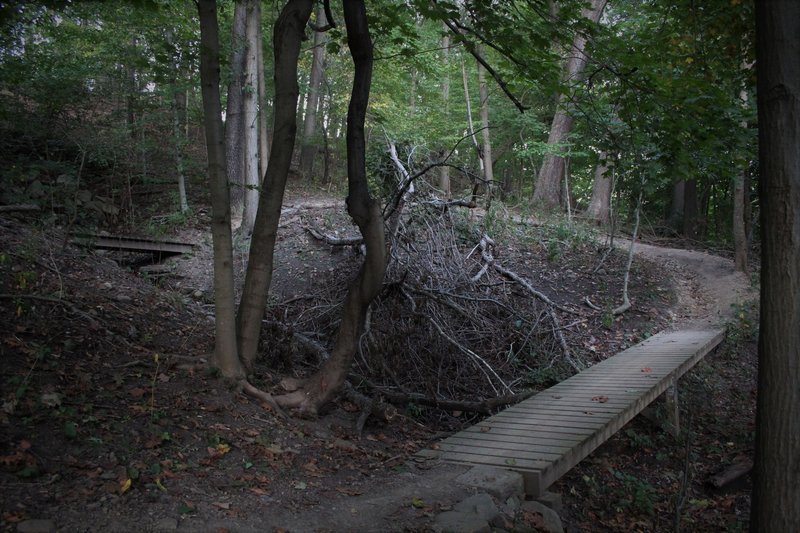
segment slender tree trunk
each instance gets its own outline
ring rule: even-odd
[[[734,262],[736,270],[742,272],[746,273],[748,269],[747,236],[746,236],[744,214],[744,204],[745,200],[744,185],[744,176],[741,172],[733,178],[733,222],[734,252]]]
[[[800,181],[800,31],[800,3],[795,0],[756,1],[756,47],[758,82],[757,89],[758,107],[762,253],[757,411],[756,445],[750,530],[761,532],[800,532],[800,326]]]
[[[444,76],[442,80],[442,95],[444,115],[446,121],[448,116],[449,108],[450,78],[449,74],[450,60],[450,44],[449,29],[445,26],[445,33],[442,39],[441,45],[443,50]],[[439,187],[445,199],[451,199],[450,167],[445,165],[440,168]],[[446,155],[444,149],[441,154]]]
[[[599,225],[607,225],[610,221],[610,205],[612,185],[611,175],[608,171],[610,167],[602,160],[606,155],[601,153],[601,160],[596,167],[590,203],[586,213],[587,218]]]
[[[136,97],[137,93],[136,70],[132,65],[126,67],[127,82],[126,101],[126,118],[127,128],[131,139],[135,141],[137,135],[136,126]],[[135,50],[137,46],[137,40],[135,37],[131,39],[130,47]]]
[[[486,194],[485,205],[487,209],[490,207],[494,192],[494,173],[490,138],[489,123],[489,114],[488,89],[485,76],[485,69],[479,62],[478,67],[478,72],[480,103],[480,111],[482,130],[483,147],[482,154]],[[479,49],[479,53],[483,55],[482,49]]]
[[[260,19],[257,15],[259,0],[246,0],[247,21],[246,26],[246,40],[247,44],[244,75],[245,83],[243,92],[245,146],[245,176],[244,207],[241,228],[242,235],[248,235],[252,233],[258,207],[260,183],[258,155],[259,148],[258,137],[259,125],[257,112],[258,102],[258,48],[262,45],[257,42],[259,31]]]
[[[244,378],[244,372],[239,360],[236,340],[232,246],[230,219],[230,201],[225,164],[226,160],[219,88],[219,51],[218,28],[215,0],[198,0],[198,11],[201,28],[201,80],[208,161],[208,172],[212,206],[212,219],[211,224],[214,253],[215,336],[215,363],[225,377],[238,380]]]
[[[300,159],[300,170],[304,177],[312,178],[314,160],[318,150],[314,139],[317,123],[317,109],[321,106],[320,90],[324,72],[326,39],[326,32],[315,32],[309,87],[306,100],[302,144]],[[327,22],[323,4],[319,4],[316,16],[316,26],[321,27],[326,26]]]
[[[233,213],[241,214],[244,204],[245,181],[244,176],[244,114],[243,95],[246,43],[246,0],[236,0],[235,4],[231,38],[231,76],[229,81],[225,117],[225,137],[227,170],[230,187],[230,194]]]
[[[261,6],[261,2],[256,2],[256,6],[257,12],[256,16],[259,22],[257,28],[257,65],[258,87],[258,107],[259,129],[259,185],[263,180],[268,166],[269,150],[268,124],[266,86],[264,66],[263,47],[263,40]]]
[[[261,195],[252,238],[248,266],[238,317],[238,338],[242,361],[249,370],[256,359],[259,338],[273,272],[273,255],[284,192],[295,144],[298,96],[297,65],[305,27],[310,17],[313,0],[290,0],[283,9],[274,26],[273,43],[275,58],[274,84],[275,88],[272,150],[263,186],[265,193]]]
[[[465,61],[462,59],[462,76],[468,123],[468,132],[473,142],[479,161],[481,175],[484,175],[484,161],[479,142],[475,133],[472,111],[472,107]],[[479,183],[476,179],[473,184],[473,187],[471,200],[473,203],[477,201],[477,195],[479,187]]]
[[[313,414],[323,405],[332,399],[344,381],[352,363],[365,322],[369,305],[381,290],[386,266],[386,256],[384,230],[379,203],[371,198],[368,186],[365,164],[366,143],[364,126],[372,75],[373,52],[365,8],[363,0],[343,0],[348,42],[355,68],[353,85],[348,113],[347,139],[348,195],[347,203],[349,213],[361,231],[367,251],[365,260],[357,276],[351,284],[342,310],[342,319],[331,356],[319,371],[306,382],[301,389],[276,399],[280,405],[296,408],[300,411]]]
[[[740,173],[734,176],[733,181],[733,218],[732,225],[734,245],[734,262],[736,270],[747,273],[748,269],[748,242],[746,229],[745,212],[745,204],[746,200],[745,191],[745,176],[748,171],[748,167],[744,167]],[[740,100],[743,106],[747,106],[748,96],[747,91],[743,89],[740,93]],[[748,126],[747,121],[743,121],[741,125],[746,130]]]
[[[561,183],[563,179],[565,168],[560,145],[564,144],[572,128],[573,120],[567,112],[569,98],[562,94],[559,98],[556,112],[554,116],[548,140],[550,151],[545,157],[536,183],[533,201],[545,210],[555,210],[561,203]],[[566,66],[565,83],[574,83],[579,80],[588,58],[585,53],[586,37],[582,34],[578,34],[574,39]],[[591,0],[590,6],[582,11],[583,16],[594,23],[598,22],[605,6],[607,0]]]
[[[175,89],[173,83],[173,97],[171,106],[173,118],[173,138],[175,161],[178,186],[179,208],[181,213],[187,212],[189,208],[186,189],[186,182],[184,168],[183,153],[182,155],[183,145],[182,128],[181,128],[179,108],[180,93]]]

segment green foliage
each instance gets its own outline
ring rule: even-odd
[[[650,484],[641,480],[635,476],[618,471],[614,471],[614,476],[621,484],[622,492],[617,496],[621,498],[617,504],[624,509],[628,509],[635,513],[642,515],[653,516],[655,509],[656,489]]]

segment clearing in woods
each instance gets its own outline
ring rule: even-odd
[[[451,481],[464,468],[450,465],[420,465],[408,460],[417,451],[478,420],[469,413],[432,411],[419,406],[403,409],[390,422],[368,421],[360,438],[353,428],[360,409],[344,397],[318,420],[280,420],[243,396],[224,390],[202,361],[212,349],[210,248],[206,214],[199,211],[194,226],[169,237],[196,244],[196,255],[171,261],[175,272],[166,280],[136,276],[105,257],[63,246],[63,235],[39,231],[13,218],[0,218],[0,242],[6,258],[1,266],[4,320],[2,334],[3,410],[0,414],[4,437],[0,453],[3,529],[14,530],[17,523],[31,519],[51,519],[59,530],[75,531],[172,529],[196,531],[428,530],[434,516],[468,494]],[[743,456],[751,455],[754,405],[754,350],[747,332],[737,331],[734,339],[685,378],[690,440],[677,440],[638,417],[553,487],[566,501],[564,518],[570,527],[626,530],[633,527],[672,528],[662,517],[678,513],[699,527],[735,523],[750,505],[747,485],[722,494],[706,489],[705,479]],[[611,321],[598,312],[576,336],[599,361],[657,331],[731,321],[739,328],[754,327],[742,304],[748,297],[748,278],[733,273],[730,260],[701,252],[636,244],[638,259],[631,291],[634,309]],[[278,247],[270,324],[278,324],[290,310],[287,302],[302,301],[309,292],[318,298],[290,311],[300,315],[330,304],[323,297],[361,261],[355,250],[321,243],[303,228],[310,224],[348,237],[350,228],[339,199],[321,198],[309,202],[298,197],[287,200]],[[625,252],[611,255],[604,269],[591,275],[598,247],[582,241],[555,249],[543,238],[525,246],[499,243],[501,261],[570,308],[581,309],[583,298],[618,298]],[[316,361],[292,362],[292,335],[272,325],[265,335],[275,353],[261,371],[267,387],[283,374],[302,373]],[[239,252],[236,263],[241,273],[246,258]],[[686,496],[676,506],[675,494]]]

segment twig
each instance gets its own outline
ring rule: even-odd
[[[602,311],[602,308],[596,305],[591,302],[588,296],[587,295],[584,299],[584,303],[589,307],[594,310],[598,311]]]

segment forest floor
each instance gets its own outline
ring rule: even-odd
[[[412,454],[477,419],[475,415],[409,406],[388,422],[368,420],[361,435],[354,427],[360,410],[342,398],[317,420],[281,419],[248,398],[227,389],[206,364],[213,347],[211,251],[207,214],[200,209],[189,223],[164,235],[196,243],[196,254],[169,261],[175,269],[166,280],[120,265],[125,260],[114,254],[90,253],[67,244],[63,232],[0,217],[0,373],[2,377],[0,421],[0,529],[10,531],[39,519],[61,531],[429,531],[435,514],[450,507],[469,492],[451,481],[464,468],[415,462]],[[634,308],[618,318],[606,312],[589,313],[585,297],[605,308],[619,302],[625,251],[614,252],[598,270],[599,244],[563,230],[530,225],[535,238],[500,243],[495,255],[559,304],[582,312],[568,339],[585,362],[600,361],[658,331],[693,324],[723,321],[730,326],[727,341],[681,380],[684,435],[678,440],[644,417],[638,417],[551,488],[564,498],[563,524],[570,531],[746,530],[749,508],[749,478],[717,490],[709,485],[710,476],[752,456],[755,405],[756,321],[747,278],[733,275],[730,261],[701,252],[638,244],[630,290]],[[323,244],[303,229],[310,224],[345,237],[355,230],[342,211],[344,201],[323,196],[310,200],[298,193],[287,200],[279,237],[268,324],[295,320],[341,296],[344,283],[361,261],[354,248]],[[298,357],[286,330],[268,327],[257,385],[271,389],[283,374],[303,375],[315,365],[313,356]],[[545,387],[563,378],[551,365],[533,369],[524,384]],[[246,258],[237,250],[237,271],[240,277]]]

